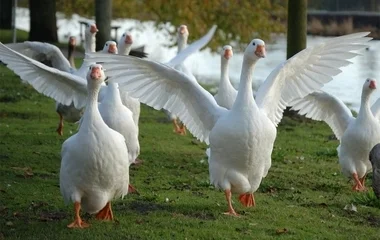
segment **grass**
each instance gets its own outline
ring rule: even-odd
[[[4,29],[0,29],[0,42],[4,43],[8,43],[12,42],[13,36],[13,32],[12,30]],[[28,39],[28,37],[29,33],[25,31],[18,29],[17,30],[17,42],[21,42],[29,40]]]
[[[143,106],[140,121],[140,137],[142,166],[131,166],[131,183],[139,190],[140,195],[129,195],[112,203],[116,220],[112,222],[99,222],[86,213],[83,217],[92,225],[89,229],[79,230],[66,229],[66,225],[73,220],[73,205],[65,206],[59,188],[60,151],[62,143],[78,129],[75,124],[66,123],[63,138],[54,133],[59,120],[54,110],[54,101],[39,94],[31,87],[20,82],[19,78],[3,66],[0,67],[0,239],[271,239],[379,239],[380,206],[370,193],[352,193],[350,182],[340,173],[336,150],[339,142],[332,137],[332,132],[325,123],[284,118],[278,129],[278,135],[272,157],[272,167],[255,195],[257,206],[253,208],[245,208],[234,198],[234,205],[241,218],[230,217],[222,214],[227,208],[223,193],[209,185],[207,160],[205,154],[206,146],[189,135],[184,137],[174,134],[163,113]],[[357,213],[344,210],[345,206],[353,202],[357,208]],[[366,183],[371,184],[371,174]]]

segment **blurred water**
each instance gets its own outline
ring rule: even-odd
[[[324,86],[323,90],[332,94],[340,98],[352,108],[357,111],[360,106],[360,98],[363,84],[365,79],[369,77],[374,78],[380,81],[380,41],[371,41],[369,50],[359,51],[362,55],[352,59],[353,64],[343,68],[343,72],[334,78],[334,80]],[[166,31],[156,29],[153,22],[147,22],[141,23],[135,20],[129,19],[116,19],[111,24],[121,26],[119,34],[123,31],[130,31],[134,38],[135,45],[145,45],[145,49],[149,54],[149,58],[159,61],[166,62],[176,55],[176,47],[167,47],[174,44],[174,40],[170,38]],[[186,62],[200,82],[210,84],[217,84],[220,74],[220,56],[216,53],[212,53],[207,48],[199,52],[188,58]],[[286,37],[278,37],[274,44],[267,44],[267,57],[259,61],[255,70],[254,77],[254,87],[257,88],[275,67],[286,59]],[[69,36],[75,36],[79,39],[79,20],[87,20],[92,23],[94,20],[84,18],[74,14],[71,19],[67,19],[61,14],[57,14],[57,21],[59,40],[63,42],[67,41]],[[233,57],[230,61],[230,77],[234,86],[238,87],[242,60],[242,54],[235,51]],[[29,9],[19,8],[17,10],[16,27],[28,31],[29,31]],[[324,41],[329,37],[318,37],[308,36],[307,41],[307,46],[311,46]],[[380,90],[377,90],[370,100],[374,101],[380,97]],[[174,26],[171,27],[174,32]]]

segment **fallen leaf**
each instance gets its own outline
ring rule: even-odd
[[[283,234],[288,232],[289,231],[285,228],[281,228],[283,229],[277,229],[276,232],[278,234]]]

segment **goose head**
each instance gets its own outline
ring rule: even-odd
[[[257,61],[258,59],[263,58],[266,56],[265,43],[263,40],[259,39],[253,39],[246,48],[244,55],[244,57],[253,61]]]
[[[222,50],[222,53],[221,53],[224,59],[229,60],[231,57],[232,59],[233,54],[232,47],[229,45],[225,45]]]
[[[177,38],[178,46],[179,50],[181,50],[185,48],[187,43],[187,41],[189,34],[188,30],[186,25],[181,25],[177,30]]]
[[[179,38],[180,37],[187,38],[189,35],[189,33],[186,25],[182,25],[180,26],[179,26],[177,30]]]
[[[133,39],[131,34],[127,32],[125,32],[121,37],[119,41],[118,40],[119,53],[121,53],[125,55],[128,55],[130,51],[131,46],[133,43]]]
[[[85,31],[85,35],[88,36],[95,36],[98,31],[97,27],[95,23],[91,24],[87,24]]]
[[[123,42],[124,43],[127,45],[131,45],[133,43],[133,39],[131,34],[127,32],[125,32],[121,37],[119,41],[119,44]]]
[[[376,89],[376,81],[375,79],[367,78],[363,86],[363,89],[369,89],[369,91],[372,91]]]
[[[107,41],[104,46],[102,51],[105,53],[118,54],[118,51],[116,42],[112,41]]]
[[[74,36],[70,36],[69,39],[69,46],[71,47],[75,47],[76,45],[76,38]]]
[[[103,83],[105,79],[105,74],[102,65],[98,64],[91,64],[87,73],[87,79],[89,87],[95,86],[99,86]]]

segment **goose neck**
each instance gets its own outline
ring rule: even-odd
[[[229,84],[230,84],[229,77],[229,71],[228,64],[228,60],[226,60],[223,56],[221,59],[221,78],[219,84],[219,88],[223,87],[221,86],[225,86]]]
[[[363,90],[361,98],[361,106],[358,114],[358,118],[361,118],[369,115],[372,114],[370,107],[370,92],[367,92]]]
[[[95,34],[93,34],[89,32],[87,34],[86,32],[85,39],[85,50],[86,54],[88,52],[95,52],[96,50],[96,39]]]
[[[178,52],[180,52],[186,48],[187,44],[187,39],[185,38],[179,38],[178,41]]]
[[[252,82],[252,77],[255,66],[257,60],[253,60],[245,58],[244,58],[242,67],[238,93],[236,100],[233,106],[234,109],[236,105],[237,106],[246,106],[248,102],[249,103],[253,103],[254,101],[253,97]]]
[[[74,56],[73,52],[74,54],[74,51],[75,47],[71,45],[69,45],[68,52],[68,59],[71,66],[72,67],[76,68],[75,67]]]
[[[119,88],[117,83],[108,83],[107,88],[107,93],[106,98],[107,100],[112,102],[113,105],[122,104]]]

